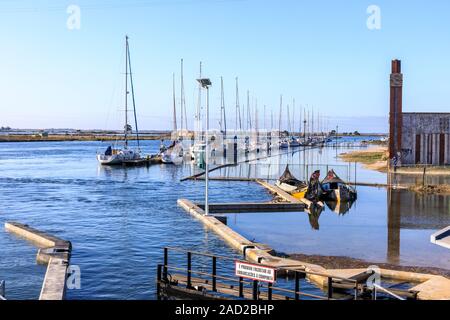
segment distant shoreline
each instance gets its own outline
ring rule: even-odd
[[[123,135],[108,135],[100,134],[96,135],[92,134],[86,135],[87,134],[67,135],[50,135],[46,136],[34,135],[25,135],[21,134],[19,135],[0,135],[0,143],[15,142],[76,142],[80,141],[91,142],[115,141],[123,139]],[[147,141],[166,140],[171,138],[171,134],[165,134],[161,135],[143,135],[138,138],[143,141]],[[137,140],[135,136],[129,138],[130,141]]]
[[[66,134],[60,133],[50,133],[46,135],[38,132],[34,133],[20,133],[16,130],[11,132],[0,132],[0,143],[5,142],[75,142],[80,141],[93,142],[97,141],[101,142],[106,141],[115,141],[123,139],[123,135],[116,132],[93,132],[95,131],[87,132],[88,131],[82,132]],[[172,133],[168,131],[159,131],[161,132],[142,133],[142,135],[138,138],[143,141],[168,140],[172,139]],[[382,137],[386,134],[376,133],[370,134],[361,134],[357,136],[353,135],[346,135],[338,134],[339,137],[344,137],[348,136],[353,137]],[[135,135],[131,135],[128,140],[137,140]]]

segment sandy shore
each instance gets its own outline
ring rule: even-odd
[[[328,269],[354,269],[367,268],[370,266],[377,266],[383,269],[387,269],[391,270],[412,272],[419,273],[425,273],[444,276],[450,279],[450,270],[432,267],[403,266],[393,264],[385,263],[368,262],[363,260],[352,258],[347,257],[331,256],[309,255],[299,254],[292,254],[288,256],[293,259],[309,263],[314,264],[320,265]]]

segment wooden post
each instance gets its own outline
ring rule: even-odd
[[[331,277],[328,277],[328,299],[332,299],[333,295],[333,281]]]
[[[161,300],[161,291],[162,271],[162,267],[163,266],[159,265],[157,267],[157,300]],[[1,292],[1,285],[0,288],[0,295],[2,295]]]
[[[217,292],[217,281],[216,277],[217,273],[217,257],[215,256],[213,256],[212,273],[212,291]]]
[[[299,300],[300,296],[299,294],[300,288],[299,279],[300,281],[299,276],[299,272],[297,271],[295,271],[295,300]]]
[[[244,280],[241,276],[239,279],[239,298],[244,298],[243,287],[243,282]]]
[[[269,283],[268,286],[268,300],[271,301],[272,299],[272,283]]]
[[[258,282],[259,281],[255,280],[253,282],[253,300],[257,301],[259,297],[258,288]]]
[[[164,280],[167,280],[168,276],[168,249],[166,248],[164,248],[164,261],[163,276]]]
[[[191,271],[192,265],[192,254],[191,252],[187,252],[187,287],[189,290],[192,286],[192,275]]]

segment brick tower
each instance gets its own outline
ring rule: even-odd
[[[403,82],[403,75],[401,72],[401,60],[392,60],[392,72],[390,76],[390,106],[389,125],[390,129],[389,140],[389,158],[391,159],[399,153],[402,149],[402,104]]]

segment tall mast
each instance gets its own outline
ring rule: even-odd
[[[274,130],[274,119],[273,114],[273,110],[271,107],[271,131]]]
[[[128,36],[126,36],[126,40],[125,65],[125,115],[124,136],[124,143],[126,149],[128,146]]]
[[[201,130],[202,132],[201,121],[201,103],[202,97],[202,87],[200,83],[199,85],[198,100],[196,116],[196,124],[197,134],[200,134],[201,138],[203,136]],[[200,62],[200,66],[199,79],[203,78],[202,77],[202,62]]]
[[[294,97],[293,101],[293,105],[292,120],[292,127],[293,133],[294,135],[296,130],[295,125],[295,110],[296,106],[295,104],[296,102]]]
[[[287,106],[287,114],[288,128],[289,134],[291,134],[291,130],[292,132],[291,127],[290,112],[289,103]]]
[[[241,110],[240,112],[239,90],[238,81],[238,77],[236,77],[236,120],[236,132],[239,127],[240,132],[241,130],[242,132]]]
[[[251,91],[247,90],[247,127],[248,125],[247,129],[251,131],[252,129],[251,111],[250,102],[250,92]]]
[[[187,132],[188,127],[187,126],[187,120],[186,107],[185,98],[184,79],[184,61],[185,60],[181,59],[181,90],[180,97],[181,103],[180,101],[181,107],[181,130],[183,130],[183,125],[184,127],[184,128]],[[183,120],[184,118],[184,122],[183,124]]]
[[[221,77],[221,130],[223,130],[223,132],[226,136],[227,130],[226,114],[225,105],[224,86],[223,77]],[[223,129],[222,127],[223,125]]]
[[[132,74],[131,59],[130,52],[128,42],[128,36],[127,38],[127,49],[128,63],[130,78],[131,89],[132,97],[133,108],[135,127],[136,135],[138,148],[140,148],[140,142],[138,126],[136,110],[135,96],[134,92],[133,73]]]
[[[282,119],[282,111],[283,101],[283,97],[281,94],[280,99],[280,104],[279,119],[279,133],[281,137],[281,133]]]
[[[303,125],[304,139],[306,143],[307,132],[306,128],[307,124],[306,109],[306,108],[305,106],[304,113],[304,127]]]
[[[263,123],[264,127],[264,130],[267,130],[266,119],[266,105],[264,105],[263,113],[264,121],[263,119],[264,125]]]
[[[177,132],[177,124],[176,107],[176,101],[175,84],[175,73],[173,73],[173,128],[174,132]]]

